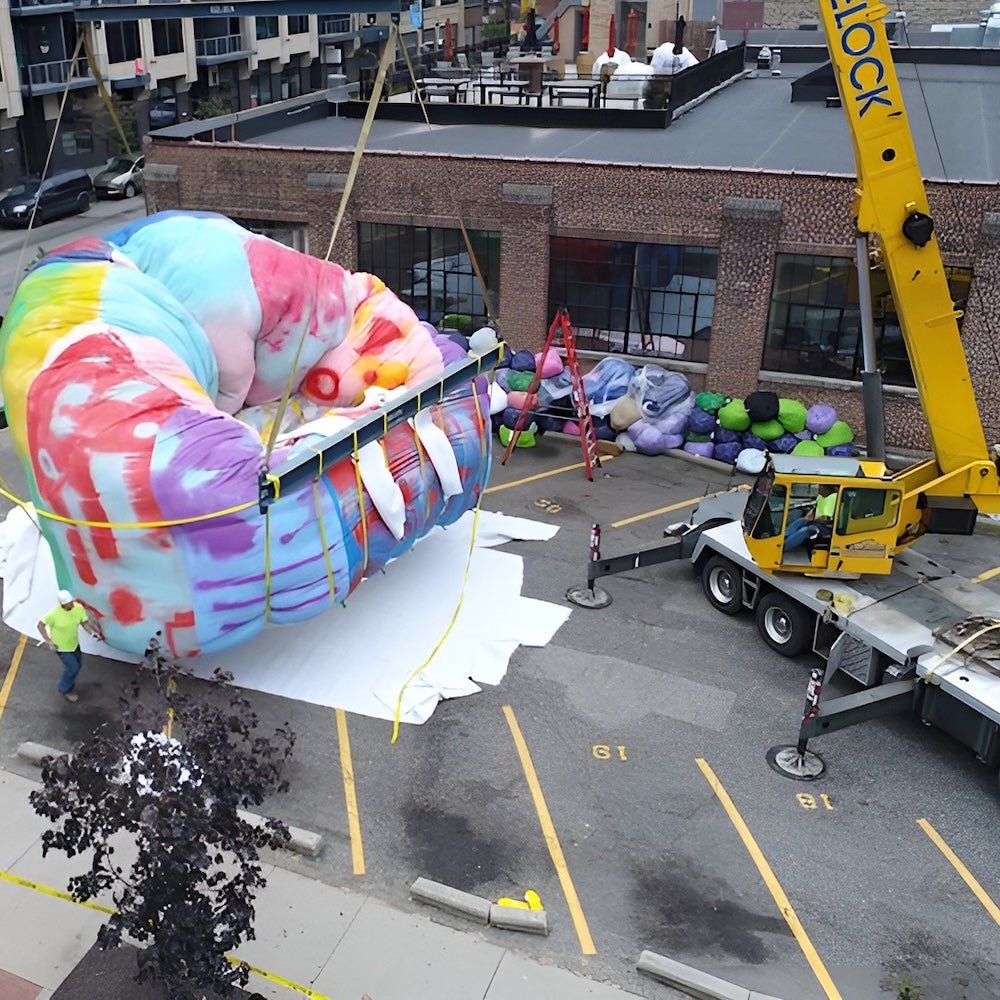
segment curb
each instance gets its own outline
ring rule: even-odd
[[[498,929],[518,931],[548,936],[549,930],[545,910],[530,910],[499,905],[489,900],[420,876],[410,887],[410,895],[419,901],[446,911]]]
[[[288,825],[290,839],[285,849],[312,858],[318,857],[323,845],[323,835]],[[28,741],[20,744],[17,749],[16,756],[36,766],[41,767],[45,758],[63,756],[65,751]],[[243,810],[237,810],[239,817],[246,822],[255,826],[262,824],[266,818]]]
[[[671,959],[647,950],[642,952],[636,966],[639,972],[673,987],[698,1000],[778,1000],[778,999],[726,981]]]

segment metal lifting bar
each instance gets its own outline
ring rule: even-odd
[[[173,2],[140,4],[132,3],[93,3],[77,1],[73,9],[74,18],[80,22],[113,22],[186,18],[210,18],[293,14],[344,15],[356,13],[401,13],[405,8],[400,0],[237,0],[224,4],[201,2]]]
[[[362,419],[319,443],[309,455],[281,463],[272,470],[262,472],[259,479],[259,508],[262,513],[290,489],[316,479],[320,471],[355,453],[356,449],[385,436],[386,432],[416,414],[420,409],[441,401],[451,391],[498,366],[505,354],[505,345],[501,343],[483,355],[449,365],[439,377],[425,383],[372,412]]]

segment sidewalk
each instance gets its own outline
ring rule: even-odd
[[[269,973],[269,979],[253,974],[248,988],[274,1000],[306,996],[318,1000],[359,1000],[365,993],[373,1000],[480,1000],[520,1000],[537,997],[549,1000],[628,1000],[635,995],[523,957],[505,947],[503,931],[472,928],[466,933],[438,924],[421,914],[404,913],[363,894],[340,890],[274,866],[264,866],[268,886],[257,895],[256,940],[248,943],[237,953],[250,964]],[[59,852],[42,859],[39,838],[48,824],[29,807],[28,795],[38,784],[0,769],[0,943],[0,1000],[50,1000],[93,946],[105,914],[47,893],[46,887],[65,892],[68,876],[87,867],[86,858],[67,859]],[[10,875],[37,883],[35,889],[11,882]],[[677,993],[660,986],[657,994],[666,1000]]]

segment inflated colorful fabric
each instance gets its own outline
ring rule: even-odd
[[[265,441],[291,372],[294,390],[270,464],[316,454],[317,443],[393,396],[428,380],[465,355],[457,344],[433,333],[379,279],[298,253],[209,213],[160,213],[101,238],[82,239],[53,251],[24,278],[9,308],[0,335],[3,398],[34,505],[63,519],[40,518],[60,582],[99,615],[111,645],[139,654],[156,628],[178,655],[205,654],[245,642],[270,622],[300,622],[345,599],[363,579],[401,554],[434,525],[452,523],[477,502],[489,472],[489,409],[486,379],[477,379],[360,450],[357,462],[348,457],[274,503],[266,517],[257,509],[258,479],[265,466]]]

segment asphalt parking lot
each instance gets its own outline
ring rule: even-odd
[[[501,685],[441,705],[426,725],[405,727],[393,746],[390,723],[252,693],[265,725],[289,720],[299,736],[289,792],[269,802],[269,810],[291,824],[324,833],[328,844],[319,859],[285,858],[288,867],[409,909],[408,886],[420,874],[493,899],[536,890],[550,916],[551,935],[517,943],[526,954],[655,999],[675,995],[634,972],[639,951],[651,949],[785,1000],[895,998],[906,976],[923,987],[924,1000],[979,1000],[999,996],[1000,804],[995,777],[953,740],[908,718],[872,722],[816,741],[829,766],[825,778],[805,786],[769,771],[764,754],[774,744],[795,741],[811,661],[777,658],[759,639],[750,616],[727,618],[710,608],[690,567],[676,562],[608,579],[614,602],[602,611],[575,610],[547,648],[518,650]],[[732,485],[725,476],[676,460],[620,455],[588,483],[569,444],[545,437],[533,451],[516,451],[507,467],[495,466],[486,508],[559,524],[559,533],[547,543],[511,543],[525,559],[524,592],[557,603],[571,584],[584,582],[591,523],[601,523],[605,556],[658,542],[667,522],[683,519],[697,497]],[[81,703],[69,706],[55,694],[57,663],[29,642],[12,673],[18,636],[4,628],[0,643],[0,752],[6,769],[38,775],[14,755],[23,739],[66,748],[113,714],[118,689],[131,669],[108,661],[90,661],[80,678]],[[1000,594],[1000,535],[928,541],[921,548]],[[16,482],[9,443],[0,443],[0,472]]]

